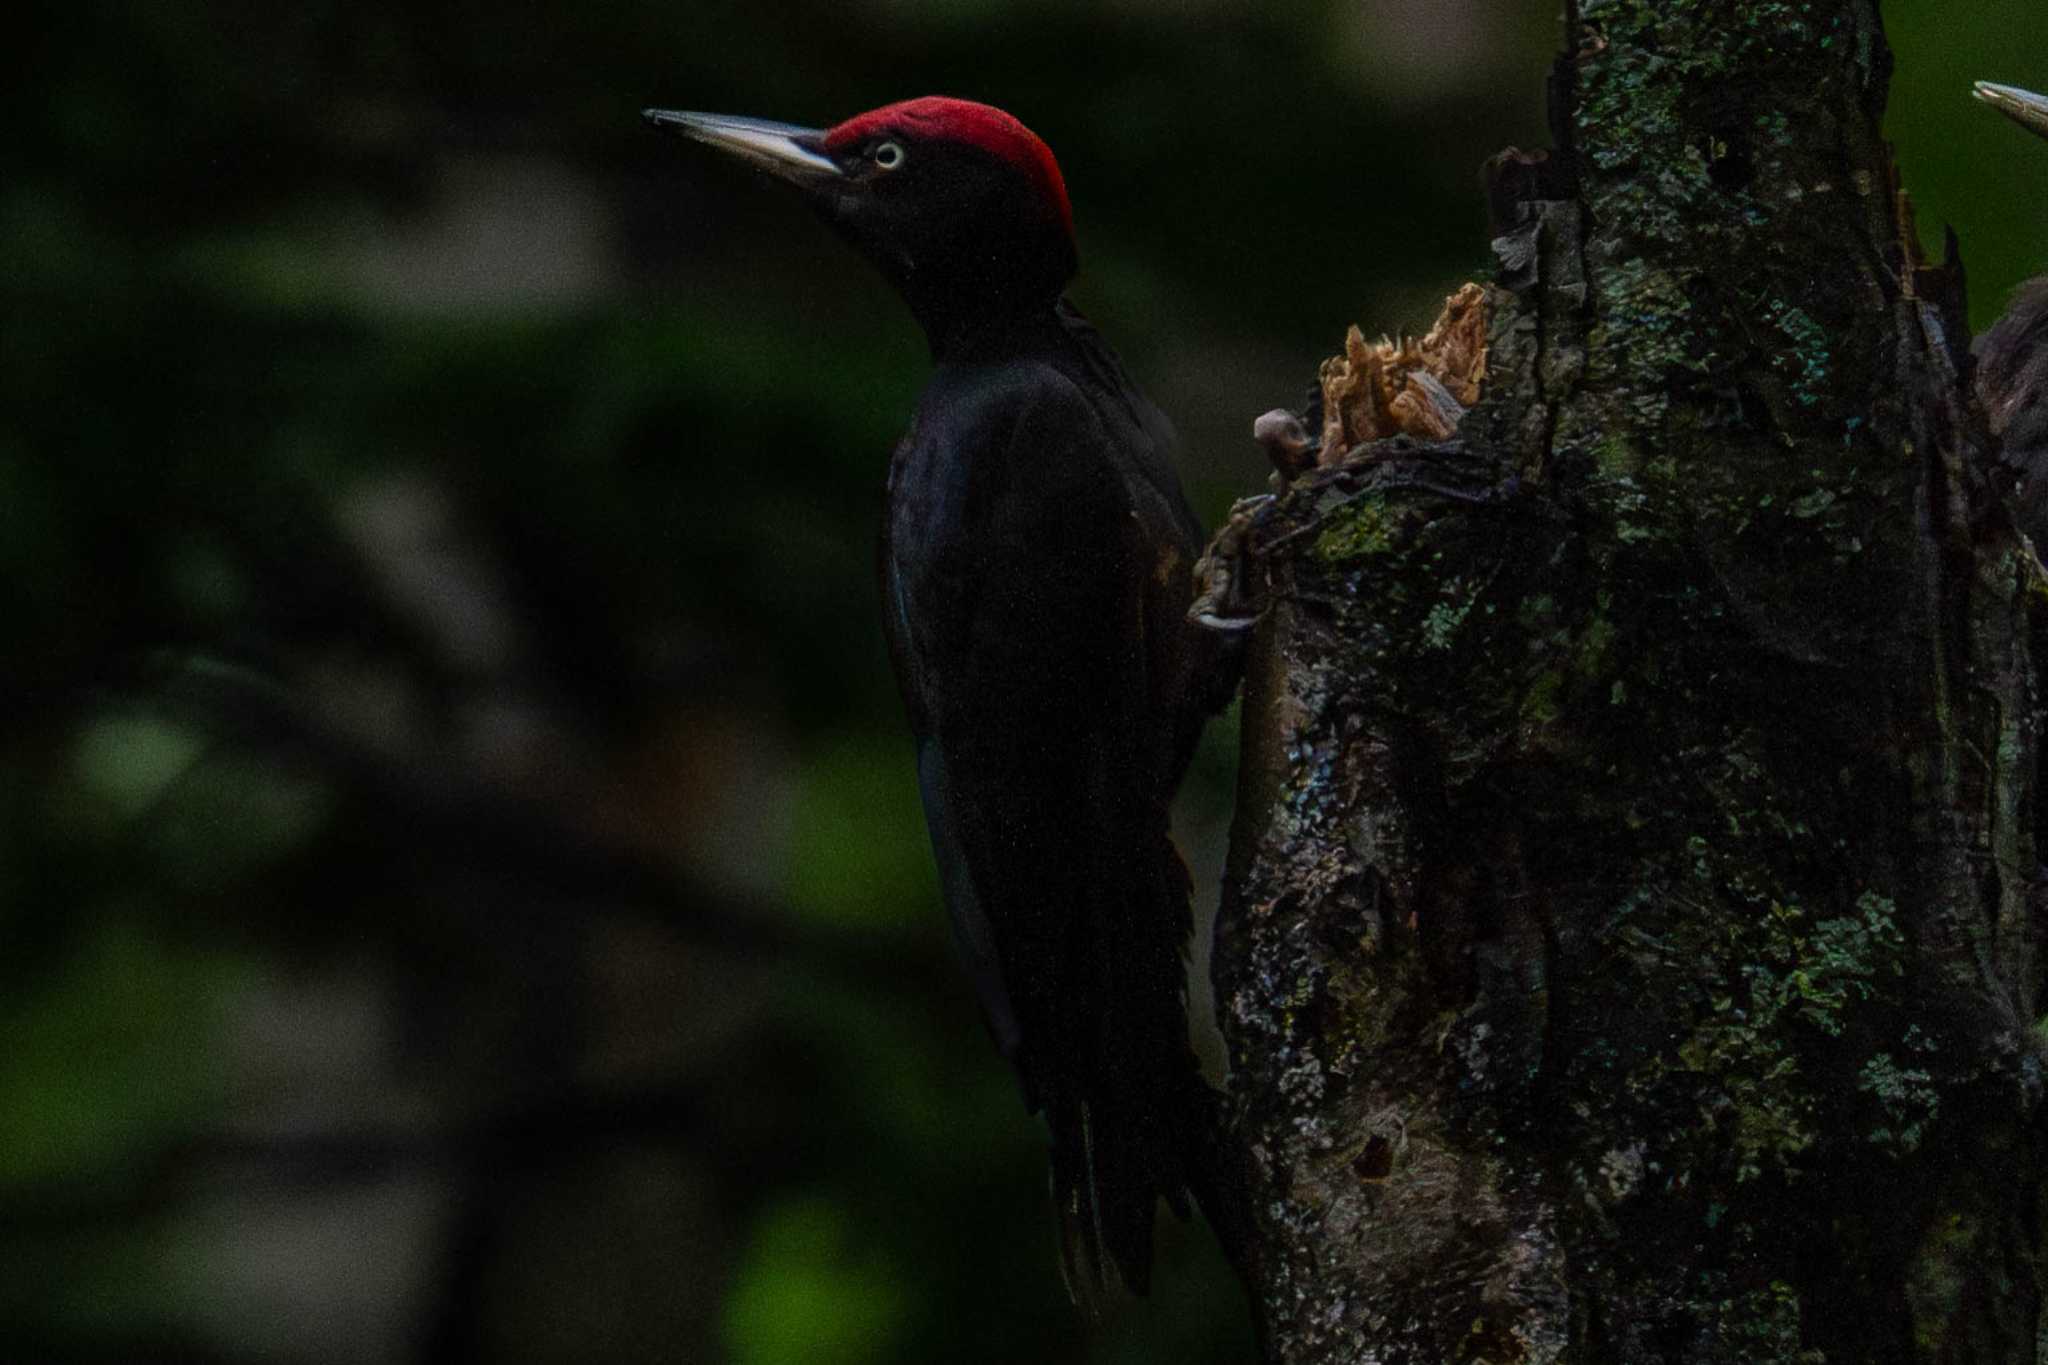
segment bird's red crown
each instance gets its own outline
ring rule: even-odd
[[[908,135],[947,139],[978,147],[1004,160],[1036,184],[1055,209],[1071,236],[1073,228],[1072,212],[1061,171],[1049,147],[1015,117],[993,105],[936,95],[893,103],[848,119],[825,132],[824,146],[834,156],[857,144],[892,131]]]

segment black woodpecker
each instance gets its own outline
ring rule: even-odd
[[[2023,525],[2042,554],[2048,554],[2048,460],[2048,274],[2026,282],[2016,292],[2009,310],[1977,342],[1977,388],[1994,433],[2000,437],[2007,460],[2022,476]],[[1974,87],[1977,97],[2036,134],[2048,138],[2048,97],[2012,87],[1980,82]]]
[[[1095,330],[1062,295],[1079,262],[1062,172],[1045,144],[1010,114],[984,104],[931,96],[889,105],[819,130],[722,115],[646,110],[649,122],[739,157],[790,185],[898,290],[927,335],[935,366],[889,466],[880,559],[882,615],[915,742],[918,780],[951,925],[994,1039],[1050,1130],[1051,1179],[1069,1293],[1087,1303],[1114,1283],[1147,1291],[1156,1199],[1184,1214],[1193,1191],[1222,1228],[1199,1166],[1213,1096],[1200,1077],[1186,1031],[1184,950],[1190,932],[1189,879],[1168,835],[1169,806],[1204,723],[1235,687],[1234,644],[1187,621],[1203,531],[1177,479],[1172,429]]]

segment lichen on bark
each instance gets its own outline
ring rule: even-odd
[[[1959,269],[1921,263],[1878,129],[1890,59],[1869,1],[1719,4],[1581,0],[1555,78],[1556,154],[1508,198],[1487,309],[1486,391],[1451,442],[1378,441],[1301,477],[1233,528],[1233,548],[1263,607],[1246,688],[1244,779],[1214,970],[1232,1061],[1231,1108],[1257,1234],[1250,1259],[1269,1357],[1280,1362],[2033,1360],[2040,1316],[2038,936],[2033,909],[2036,714],[2026,606],[2029,559],[1993,492],[1963,381]]]

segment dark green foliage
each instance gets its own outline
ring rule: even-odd
[[[1033,1132],[948,960],[869,579],[880,474],[924,362],[908,319],[794,204],[643,131],[635,111],[656,101],[813,121],[933,89],[1013,106],[1058,148],[1079,209],[1087,304],[1183,427],[1211,509],[1264,476],[1241,438],[1250,415],[1288,397],[1349,321],[1404,326],[1485,252],[1472,168],[1500,142],[1538,140],[1549,5],[1491,10],[1462,71],[1425,77],[1350,6],[1296,2],[1257,9],[679,4],[400,7],[36,4],[10,36],[0,199],[0,696],[8,709],[0,760],[0,1336],[21,1359],[971,1360],[1241,1359],[1240,1305],[1199,1229],[1168,1234],[1154,1298],[1088,1338],[1063,1307]],[[1887,1150],[1910,1151],[1951,1115],[1926,1048],[1897,1038],[1859,1052],[1859,1120]],[[1802,1017],[1886,979],[1815,965],[1854,906],[1802,904],[1769,947],[1770,982],[1729,981]],[[1527,628],[1538,718],[1581,706],[1625,640],[1532,604]],[[1899,124],[1911,175],[2002,142],[1958,85]],[[1979,317],[2039,256],[2025,204],[1969,237]],[[1444,678],[1500,590],[1468,577],[1416,606]],[[2015,51],[2033,12],[1954,15],[1906,57]],[[1855,499],[1787,470],[1786,502],[1836,538]],[[1723,1088],[1757,1084],[1773,1062],[1709,1030]],[[1793,407],[1840,363],[1812,347],[1772,381]],[[1362,518],[1323,547],[1334,562],[1387,549]],[[1208,754],[1195,804],[1216,805],[1229,765]],[[1787,335],[1830,322],[1797,299]],[[1961,74],[2048,83],[1989,62]]]
[[[5,1055],[0,1061],[0,1338],[37,1358],[428,1358],[628,1360],[1236,1359],[1244,1350],[1243,1309],[1199,1227],[1164,1233],[1157,1293],[1091,1337],[1064,1305],[1042,1185],[1043,1149],[950,961],[870,579],[881,474],[926,362],[899,307],[791,201],[644,131],[636,110],[656,100],[821,122],[883,100],[943,88],[1011,104],[1059,147],[1080,209],[1088,301],[1132,358],[1210,404],[1183,414],[1211,503],[1253,474],[1240,431],[1263,392],[1219,393],[1183,333],[1286,377],[1378,293],[1453,274],[1482,248],[1461,169],[1392,218],[1348,221],[1328,169],[1391,177],[1432,106],[1389,117],[1324,41],[1330,6],[1203,23],[1058,11],[644,5],[606,11],[84,6],[45,7],[16,35],[0,208],[6,326],[0,329],[0,680],[10,716],[0,781]],[[1464,167],[1534,103],[1510,79],[1449,156]],[[1347,259],[1362,230],[1390,254],[1425,220],[1435,255]],[[1228,765],[1206,760],[1208,824]]]

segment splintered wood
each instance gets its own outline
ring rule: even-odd
[[[1231,632],[1249,630],[1264,615],[1265,605],[1247,570],[1265,550],[1254,542],[1261,528],[1271,521],[1290,483],[1318,469],[1339,469],[1362,446],[1397,435],[1434,443],[1453,438],[1467,410],[1478,402],[1486,375],[1488,307],[1486,289],[1469,282],[1447,299],[1435,323],[1423,337],[1367,343],[1357,326],[1349,328],[1344,354],[1325,361],[1320,370],[1321,430],[1313,436],[1303,415],[1279,407],[1256,418],[1252,433],[1275,469],[1270,493],[1239,500],[1194,569],[1200,590],[1188,618],[1207,629]]]
[[[1325,361],[1320,371],[1324,421],[1317,464],[1325,467],[1342,463],[1351,450],[1362,444],[1404,434],[1420,440],[1437,441],[1452,437],[1467,409],[1477,401],[1485,374],[1487,347],[1485,292],[1477,283],[1467,283],[1448,299],[1431,330],[1421,338],[1382,339],[1370,344],[1355,325],[1347,334],[1344,354]]]

